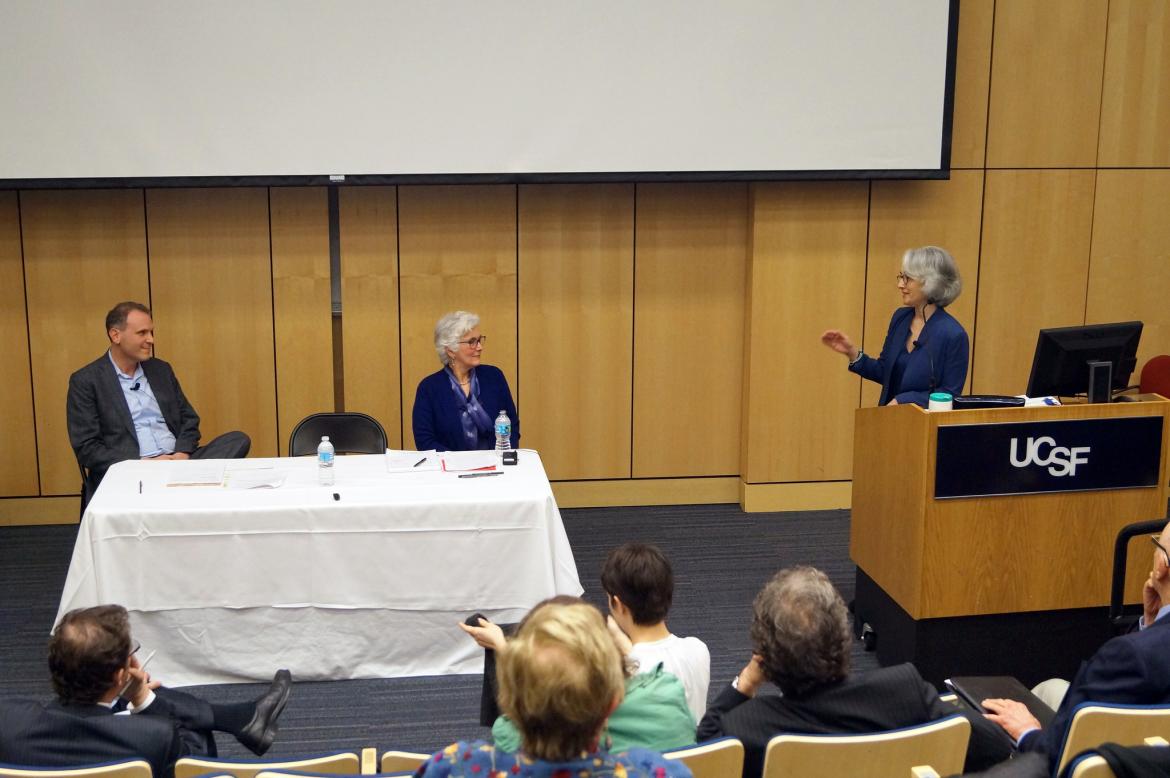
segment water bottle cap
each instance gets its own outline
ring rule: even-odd
[[[327,436],[322,436],[322,442],[327,442],[330,440],[329,436],[325,435]]]
[[[950,402],[954,399],[951,394],[943,392],[934,392],[929,395],[929,400],[937,402]]]

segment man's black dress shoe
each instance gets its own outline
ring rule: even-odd
[[[258,756],[262,756],[271,747],[278,729],[277,721],[286,705],[291,689],[291,674],[286,668],[276,672],[269,690],[256,701],[254,714],[251,720],[236,736],[239,742]]]

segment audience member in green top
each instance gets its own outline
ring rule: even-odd
[[[682,682],[659,665],[651,671],[626,678],[624,699],[609,717],[601,742],[612,752],[621,752],[637,746],[655,751],[666,751],[695,743],[695,721],[688,707]],[[501,715],[492,726],[493,741],[497,749],[509,752],[519,749],[521,744],[520,734],[514,724],[505,716]]]

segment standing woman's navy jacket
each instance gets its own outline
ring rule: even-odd
[[[899,386],[890,387],[890,380],[899,349],[905,350],[915,309],[907,306],[897,309],[893,315],[880,355],[877,359],[864,355],[856,362],[849,366],[849,370],[865,378],[883,384],[879,405],[884,406],[894,399],[900,404],[913,403],[926,408],[929,394],[933,391],[945,392],[957,397],[963,393],[968,368],[969,342],[967,334],[959,322],[942,308],[938,308],[931,314],[917,340],[918,345],[908,356],[908,361]]]

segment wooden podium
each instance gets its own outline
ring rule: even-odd
[[[1138,402],[932,412],[913,406],[861,409],[856,413],[850,554],[858,567],[855,606],[858,624],[868,623],[876,633],[878,657],[883,664],[914,660],[925,677],[937,683],[948,675],[1011,674],[1028,683],[1063,674],[1067,677],[1112,633],[1107,617],[1113,542],[1121,526],[1167,515],[1167,441],[1170,436],[1170,402],[1157,395],[1145,395]],[[1043,465],[1005,465],[1010,456],[1021,459],[1026,449],[1026,433],[1042,427],[1059,431],[1091,429],[1089,435],[1122,433],[1120,444],[1087,439],[1080,458],[1092,461],[1107,455],[1091,453],[1106,450],[1113,470],[1127,466],[1125,437],[1134,424],[1158,428],[1158,441],[1147,435],[1144,462],[1149,486],[1080,490],[1074,478],[1045,477],[1047,493],[1015,493],[1010,478]],[[945,474],[950,485],[968,478],[998,485],[997,476],[978,464],[983,455],[1004,473],[1004,493],[938,498],[938,467],[953,467]],[[1132,551],[1127,600],[1137,601],[1154,546],[1147,542]],[[963,435],[998,434],[995,445],[963,445]],[[953,472],[956,440],[967,470]],[[1065,425],[1048,423],[1101,419],[1100,425]],[[1050,436],[1040,448],[1046,458],[1054,446]],[[1019,451],[1001,442],[1015,435]],[[946,442],[944,461],[940,464],[939,440]],[[1049,473],[1061,470],[1062,462],[1052,462]],[[1081,474],[1093,468],[1082,463]]]

